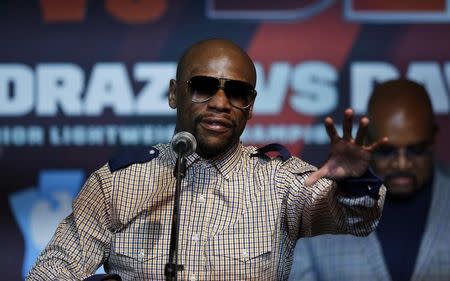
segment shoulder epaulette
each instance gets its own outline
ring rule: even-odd
[[[277,152],[279,157],[281,158],[283,162],[287,161],[291,156],[291,155],[288,149],[282,145],[277,143],[273,143],[262,147],[258,148],[256,152],[250,155],[250,157],[258,157],[271,158],[266,154],[269,152]]]
[[[127,149],[119,153],[111,159],[108,163],[111,172],[113,172],[126,167],[133,164],[138,163],[144,163],[149,161],[159,156],[159,150],[153,147],[148,148],[140,149]]]

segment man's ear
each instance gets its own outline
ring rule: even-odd
[[[170,80],[169,89],[169,95],[168,97],[169,105],[172,109],[176,109],[177,107],[177,84],[176,80],[172,79]]]

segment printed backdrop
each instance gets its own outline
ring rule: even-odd
[[[49,239],[59,221],[70,212],[70,204],[88,175],[103,164],[121,147],[143,147],[170,140],[174,129],[174,112],[166,105],[169,79],[174,77],[176,62],[185,48],[197,41],[212,37],[228,38],[245,48],[256,63],[258,72],[257,97],[253,116],[242,138],[246,144],[262,145],[274,142],[285,144],[292,153],[318,166],[326,159],[328,139],[322,124],[324,117],[331,115],[340,125],[343,110],[351,106],[360,117],[365,113],[369,94],[375,82],[402,76],[419,81],[429,90],[440,127],[437,148],[439,162],[450,163],[450,150],[446,144],[449,139],[450,51],[450,1],[399,0],[395,1],[277,0],[203,0],[5,0],[0,2],[0,217],[2,254],[0,258],[2,280],[21,280]]]

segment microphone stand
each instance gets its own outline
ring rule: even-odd
[[[186,167],[185,154],[182,150],[177,160],[177,161],[174,173],[176,177],[176,185],[174,199],[174,203],[172,217],[172,224],[170,241],[169,256],[169,260],[165,267],[165,271],[164,272],[166,281],[177,281],[177,272],[184,270],[184,265],[177,265],[177,257],[179,234],[179,217],[180,209],[179,211],[180,200],[181,184],[182,180],[186,175]]]

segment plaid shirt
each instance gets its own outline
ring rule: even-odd
[[[305,187],[303,182],[314,167],[295,157],[284,160],[250,156],[256,152],[256,147],[246,147],[239,144],[220,159],[206,160],[194,153],[187,158],[187,173],[182,185],[180,212],[180,229],[178,263],[184,265],[184,271],[178,272],[179,280],[287,280],[292,263],[293,249],[298,238],[325,233],[350,233],[358,235],[366,235],[373,230],[378,221],[385,192],[384,186],[378,190],[380,195],[378,201],[369,196],[347,196],[330,180],[322,179],[312,187]],[[26,280],[76,280],[85,278],[93,273],[103,263],[107,272],[117,273],[125,280],[164,280],[164,267],[168,260],[173,200],[176,180],[173,174],[176,156],[168,144],[155,146],[159,153],[155,159],[142,163],[136,163],[114,172],[107,164],[90,176],[73,205],[73,212],[59,226],[54,236],[30,272]]]

